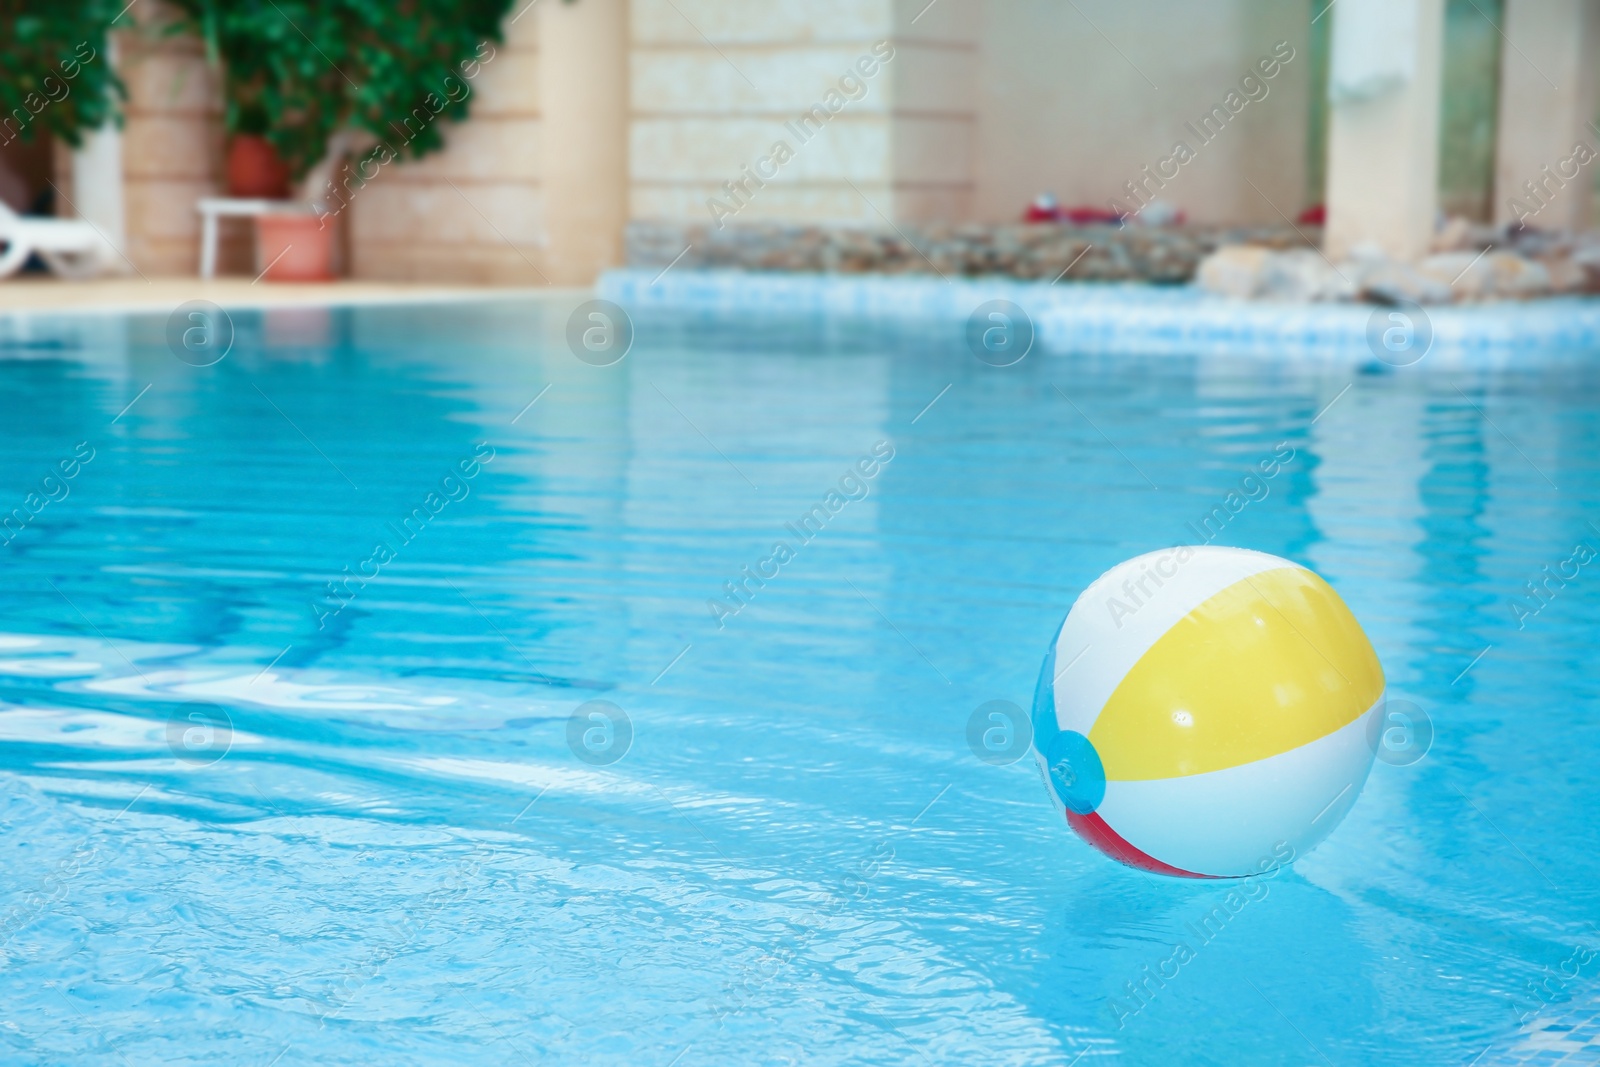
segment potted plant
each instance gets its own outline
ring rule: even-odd
[[[331,278],[334,225],[340,212],[328,210],[332,178],[354,147],[363,150],[356,169],[364,182],[376,173],[371,164],[424,155],[442,146],[441,123],[467,117],[471,72],[500,39],[500,24],[510,0],[171,0],[178,17],[169,31],[196,33],[222,75],[230,156],[255,154],[250,163],[268,163],[257,137],[276,154],[295,196],[307,205],[303,210],[258,219],[258,255],[272,280]]]
[[[284,200],[289,197],[291,188],[290,169],[266,135],[269,126],[265,109],[257,105],[241,109],[229,135],[225,167],[226,187],[230,197]]]

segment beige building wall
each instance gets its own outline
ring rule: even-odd
[[[1502,51],[1500,112],[1497,132],[1494,213],[1496,224],[1512,224],[1525,219],[1528,225],[1545,228],[1586,226],[1590,220],[1597,163],[1581,164],[1574,154],[1575,145],[1600,146],[1600,136],[1592,124],[1598,116],[1596,56],[1600,56],[1600,0],[1507,0],[1505,7],[1505,46]]]
[[[1197,154],[1156,196],[1184,210],[1195,222],[1281,222],[1280,211],[1291,218],[1303,208],[1309,104],[1309,5],[1278,0],[1151,0],[1135,5],[1106,0],[983,0],[976,155],[976,217],[986,222],[1014,221],[1037,193],[1053,191],[1063,205],[1105,207],[1144,168],[1171,154],[1175,141],[1184,140]],[[1269,83],[1266,97],[1246,104],[1217,137],[1204,146],[1184,127],[1218,104],[1279,41],[1287,41],[1295,55]]]
[[[371,279],[540,284],[548,278],[546,257],[549,241],[541,163],[543,155],[539,68],[538,7],[555,6],[547,3],[511,16],[503,28],[504,44],[492,45],[493,53],[473,80],[469,121],[441,123],[445,147],[424,157],[384,165],[370,182],[356,189],[342,213],[354,277]]]
[[[694,222],[775,220],[847,222],[882,225],[883,218],[962,217],[970,205],[973,44],[966,3],[948,0],[912,24],[923,4],[885,0],[632,0],[630,56],[629,210],[632,218]],[[837,108],[814,128],[798,126],[810,107],[828,104],[830,91]],[[765,158],[770,177],[757,186],[745,175]],[[778,164],[773,150],[781,141],[794,156]],[[732,215],[714,214],[710,198],[727,206]],[[736,199],[723,185],[748,183]]]
[[[870,226],[907,222],[1012,222],[1037,193],[1050,190],[1066,205],[1130,204],[1127,182],[1152,183],[1147,173],[1182,140],[1196,155],[1153,192],[1199,223],[1273,223],[1303,209],[1310,85],[1309,6],[1277,0],[1142,0],[932,0],[554,0],[516,8],[474,84],[470,121],[443,124],[444,151],[384,166],[339,214],[354,277],[515,284],[583,284],[620,259],[627,220],[837,222]],[[137,269],[151,275],[191,275],[199,258],[196,199],[221,192],[224,144],[216,79],[195,41],[142,32],[120,34],[118,63],[129,89],[122,153],[128,251]],[[1334,111],[1329,188],[1331,246],[1389,239],[1396,254],[1411,255],[1430,231],[1437,101],[1419,89],[1415,100],[1344,103]],[[1508,26],[1525,44],[1505,65],[1497,201],[1580,134],[1593,103],[1595,75],[1580,59],[1600,32],[1599,0],[1507,0]],[[1193,128],[1282,42],[1294,51],[1261,98],[1250,102],[1208,141]],[[224,247],[224,270],[252,272],[246,230],[240,224]],[[1436,82],[1437,48],[1430,43],[1418,87]],[[1404,192],[1393,186],[1399,159],[1413,159]],[[1574,195],[1571,217],[1552,208],[1548,222],[1579,220],[1582,209]],[[1433,27],[1442,0],[1402,0],[1422,5]],[[809,134],[802,118],[820,105]]]
[[[976,0],[940,0],[930,6],[928,0],[894,0],[893,21],[896,56],[891,67],[891,147],[894,218],[898,221],[966,221],[972,219],[975,205],[979,68],[979,50],[984,7]]]
[[[442,126],[445,148],[422,159],[391,164],[353,196],[348,213],[353,272],[356,277],[506,284],[587,284],[602,270],[620,263],[627,206],[627,0],[586,0],[578,4],[550,3],[517,6],[503,28],[505,38],[476,75],[469,120]]]

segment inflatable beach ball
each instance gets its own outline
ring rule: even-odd
[[[1375,652],[1354,616],[1331,587],[1313,572],[1288,560],[1252,551],[1219,547],[1179,547],[1146,554],[1118,565],[1091,584],[1074,603],[1046,657],[1032,711],[1035,751],[1051,794],[1072,829],[1097,849],[1130,866],[1179,877],[1234,877],[1260,873],[1288,862],[1321,842],[1353,806],[1375,757],[1368,731],[1383,713],[1385,680]]]

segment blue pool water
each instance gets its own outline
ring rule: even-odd
[[[1600,373],[1593,362],[1528,354],[1510,369],[1037,354],[1003,369],[974,360],[957,329],[890,329],[851,322],[640,317],[630,355],[609,368],[579,362],[564,341],[569,304],[489,303],[235,313],[235,349],[209,368],[175,360],[160,316],[13,321],[0,331],[0,510],[25,509],[0,552],[0,938],[0,1061],[22,1063],[1094,1064],[1447,1064],[1524,1062],[1544,1040],[1591,1046],[1600,958],[1594,649],[1600,632],[1600,560],[1535,601],[1524,586],[1600,540]],[[1432,750],[1410,765],[1379,763],[1349,819],[1138,1001],[1128,994],[1228,889],[1140,874],[1089,850],[1056,816],[1030,760],[996,767],[968,748],[968,716],[988,700],[1028,705],[1046,643],[1081,587],[1120,559],[1177,542],[1283,441],[1297,456],[1216,538],[1304,562],[1329,578],[1369,631],[1392,688],[1432,718]],[[786,530],[877,448],[875,472],[808,542]],[[708,606],[784,540],[795,550],[736,613]]]

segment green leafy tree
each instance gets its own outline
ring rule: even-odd
[[[120,118],[116,101],[126,93],[109,62],[107,34],[123,5],[107,0],[0,0],[0,143],[53,135],[76,147],[84,134]],[[120,25],[130,25],[124,15]]]
[[[298,180],[323,157],[333,133],[346,129],[367,130],[401,156],[420,156],[441,146],[440,122],[467,117],[471,73],[501,40],[500,25],[511,0],[172,0],[181,17],[171,29],[199,34],[209,58],[222,67],[228,131],[265,135]]]

